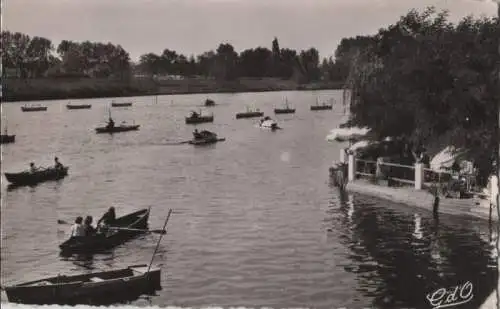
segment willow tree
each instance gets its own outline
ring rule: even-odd
[[[483,176],[491,173],[492,164],[498,148],[498,78],[495,67],[498,56],[497,48],[500,35],[497,19],[466,17],[455,25],[447,21],[447,12],[436,13],[435,8],[429,7],[422,13],[412,10],[393,25],[379,31],[367,48],[356,51],[356,56],[352,58],[350,73],[345,86],[351,91],[350,110],[352,124],[371,127],[381,137],[390,136],[401,137],[415,144],[429,145],[440,139],[443,143],[470,150],[469,155],[478,165]]]

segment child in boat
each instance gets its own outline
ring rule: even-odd
[[[84,224],[85,236],[92,236],[96,234],[96,229],[92,226],[92,222],[93,220],[92,216],[87,216],[85,219]]]
[[[73,237],[81,237],[85,236],[85,232],[84,227],[82,224],[83,218],[80,216],[79,216],[75,219],[75,223],[74,223],[71,228],[71,232],[70,236]]]

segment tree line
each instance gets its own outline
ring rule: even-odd
[[[132,63],[129,54],[122,46],[109,43],[63,40],[55,48],[50,39],[36,36],[34,37],[18,32],[1,31],[3,69],[14,70],[16,75],[22,78],[56,77],[60,76],[123,77],[128,77],[133,73],[150,76],[171,75],[190,77],[196,76],[221,80],[234,80],[241,77],[261,78],[270,77],[295,80],[302,83],[324,80],[337,82],[345,80],[347,72],[346,64],[331,57],[321,60],[318,50],[314,48],[299,51],[288,48],[280,48],[277,37],[272,40],[270,49],[266,47],[258,47],[244,50],[238,53],[230,43],[222,43],[214,50],[208,51],[196,56],[192,55],[188,56],[167,48],[159,54],[149,53],[140,56],[138,63]]]
[[[388,136],[399,137],[414,145],[429,145],[438,140],[460,148],[470,149],[469,155],[476,163],[483,180],[492,172],[499,146],[498,123],[499,90],[498,75],[500,26],[498,19],[465,17],[456,24],[449,23],[447,11],[437,12],[434,7],[429,7],[421,13],[412,10],[393,25],[379,30],[376,35],[358,38],[342,45],[346,49],[337,49],[338,56],[349,60],[349,68],[346,81],[348,91],[353,124],[371,127],[380,139]]]

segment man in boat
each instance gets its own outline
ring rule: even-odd
[[[110,116],[108,121],[107,128],[109,129],[113,129],[115,125],[115,124],[112,118]]]
[[[85,236],[92,236],[96,234],[96,229],[92,226],[92,222],[93,220],[92,216],[87,216],[84,221],[84,226]]]
[[[193,135],[195,139],[199,139],[203,137],[202,136],[198,131],[196,128],[193,133]]]
[[[81,237],[85,236],[85,232],[84,227],[82,224],[83,218],[80,216],[79,216],[75,219],[75,223],[72,226],[70,232],[70,236],[73,237]]]
[[[197,112],[193,111],[192,110],[191,117],[192,118],[198,118],[199,116],[199,114]]]
[[[113,224],[116,218],[115,209],[114,207],[110,207],[106,213],[98,220],[97,224],[98,226],[102,223],[103,223],[108,226]]]
[[[37,172],[38,168],[37,169],[35,165],[32,161],[30,164],[30,171],[33,173]]]
[[[59,162],[58,157],[55,157],[55,168],[60,170],[64,168],[64,166]]]

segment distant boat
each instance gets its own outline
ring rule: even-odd
[[[73,105],[69,103],[66,105],[67,109],[71,110],[76,109],[89,109],[93,106],[90,104],[84,104],[76,105],[78,104]]]
[[[206,99],[205,104],[205,106],[213,106],[217,105],[214,103],[216,102],[210,99]]]
[[[117,133],[131,131],[135,131],[139,130],[140,125],[130,125],[120,124],[122,125],[111,127],[107,127],[109,126],[95,128],[96,133],[99,134],[104,133],[108,133],[112,134],[113,133]]]
[[[60,169],[51,167],[49,168],[41,168],[35,172],[27,171],[16,173],[4,173],[7,180],[14,185],[18,186],[33,185],[43,182],[53,180],[58,180],[63,178],[67,176],[69,167],[66,166]]]
[[[274,131],[274,130],[281,129],[278,125],[276,121],[273,120],[268,116],[261,119],[260,122],[259,126],[262,128],[270,129]]]
[[[132,106],[133,102],[114,102],[114,100],[111,104],[112,107],[127,107]]]
[[[288,106],[288,102],[286,98],[285,107],[283,108],[275,108],[274,110],[275,114],[288,114],[295,113],[295,109]]]
[[[333,104],[331,104],[329,105],[324,103],[321,105],[318,104],[318,100],[316,100],[316,105],[309,106],[311,111],[326,110],[332,110]]]
[[[219,138],[215,133],[208,131],[204,130],[198,133],[196,130],[193,134],[194,138],[192,140],[188,141],[189,144],[196,145],[202,145],[211,144],[223,141],[225,141],[225,138]]]
[[[21,106],[21,110],[24,112],[32,112],[41,111],[45,111],[47,110],[47,106],[43,106],[38,104],[36,105],[27,105]]]
[[[254,111],[250,110],[247,106],[247,111],[245,112],[241,112],[236,114],[236,119],[245,118],[261,117],[264,116],[264,112],[262,112],[258,109]]]
[[[13,143],[15,142],[15,136],[17,135],[13,135],[1,134],[0,137],[0,144]]]
[[[205,116],[201,115],[201,111],[200,113],[197,113],[193,111],[189,117],[185,117],[185,123],[188,124],[193,124],[204,123],[213,122],[214,118],[213,114]]]
[[[136,295],[148,294],[152,294],[156,291],[161,289],[161,268],[151,268],[144,264],[139,265],[133,265],[126,268],[82,274],[72,275],[60,275],[10,286],[5,286],[6,295],[9,302],[16,303],[39,305],[75,305],[79,304],[96,305],[118,302],[131,298]]]

